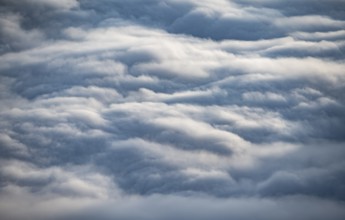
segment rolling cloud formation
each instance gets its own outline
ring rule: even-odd
[[[145,0],[122,1],[118,0],[2,0],[0,12],[0,219],[31,220],[119,219],[138,220],[209,219],[222,220],[325,219],[340,220],[345,218],[345,4],[342,0]]]

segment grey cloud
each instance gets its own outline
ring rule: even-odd
[[[252,199],[235,199],[222,200],[205,197],[185,197],[173,196],[163,197],[158,195],[149,197],[129,198],[121,201],[115,200],[111,200],[107,203],[97,203],[93,208],[89,208],[86,204],[80,208],[79,206],[80,213],[75,213],[57,201],[48,201],[48,204],[54,205],[59,210],[64,210],[64,214],[58,213],[58,218],[51,218],[50,215],[34,212],[41,207],[37,206],[30,216],[40,219],[59,219],[63,220],[74,219],[91,219],[95,218],[102,219],[160,219],[169,220],[177,217],[181,219],[208,219],[212,218],[223,219],[233,218],[245,220],[252,219],[253,214],[258,219],[292,219],[323,219],[328,217],[337,220],[342,219],[344,214],[342,205],[328,200],[322,200],[318,198],[297,196],[277,200],[263,199],[252,198]],[[244,207],[248,208],[246,212],[239,211]],[[28,218],[20,213],[16,215],[22,217]],[[72,200],[68,203],[76,202],[79,200]],[[321,209],[316,209],[313,207],[324,207]],[[79,207],[75,204],[74,207]]]
[[[317,0],[308,0],[302,1],[294,0],[287,2],[283,0],[273,1],[275,0],[261,0],[257,1],[241,0],[235,0],[238,4],[249,5],[259,7],[266,7],[278,10],[284,14],[290,16],[308,15],[317,14],[334,17],[334,18],[343,19],[344,17],[343,13],[344,9],[344,2],[341,0],[332,0],[328,1],[324,0],[319,1]]]
[[[210,38],[217,40],[230,39],[255,40],[265,38],[273,38],[283,36],[283,32],[273,26],[270,22],[265,19],[256,18],[252,18],[251,20],[235,17],[222,17],[218,14],[212,15],[213,12],[203,12],[202,10],[198,11],[193,11],[185,16],[175,21],[170,28],[171,32],[176,33],[184,33],[199,37]],[[252,33],[249,35],[245,33],[251,32]],[[206,14],[211,13],[211,15]]]
[[[312,33],[304,32],[298,32],[292,33],[292,36],[298,39],[300,39],[312,41],[331,40],[337,41],[338,40],[343,40],[344,38],[344,30],[339,30],[341,31],[327,32],[310,32]]]
[[[286,1],[213,1],[209,0],[151,1],[25,0],[20,3],[13,1],[3,1],[0,13],[0,101],[0,218],[5,219],[177,219],[304,219],[344,219],[344,142],[345,132],[344,21],[342,1],[290,1],[288,6]]]
[[[1,27],[0,32],[1,42],[0,40],[1,49],[1,53],[8,51],[14,50],[15,51],[32,47],[39,45],[39,43],[45,39],[44,33],[37,29],[27,30],[23,29],[20,24],[23,19],[21,16],[14,14],[5,14],[0,17],[0,21]]]

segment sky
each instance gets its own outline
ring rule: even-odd
[[[324,220],[345,220],[345,0],[64,0],[0,0],[0,219],[5,220],[200,220]]]

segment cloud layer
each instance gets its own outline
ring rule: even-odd
[[[311,0],[293,1],[201,0],[128,1],[108,0],[95,1],[83,0],[46,1],[40,0],[10,1],[4,0],[0,11],[0,219],[62,219],[158,219],[344,219],[345,183],[345,63],[345,6],[342,0],[321,1]]]

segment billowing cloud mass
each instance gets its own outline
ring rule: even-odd
[[[113,0],[1,0],[0,14],[0,218],[4,220],[70,220],[83,219],[171,220],[179,219],[220,220],[292,220],[342,220],[345,216],[345,0],[136,0],[131,1]]]

